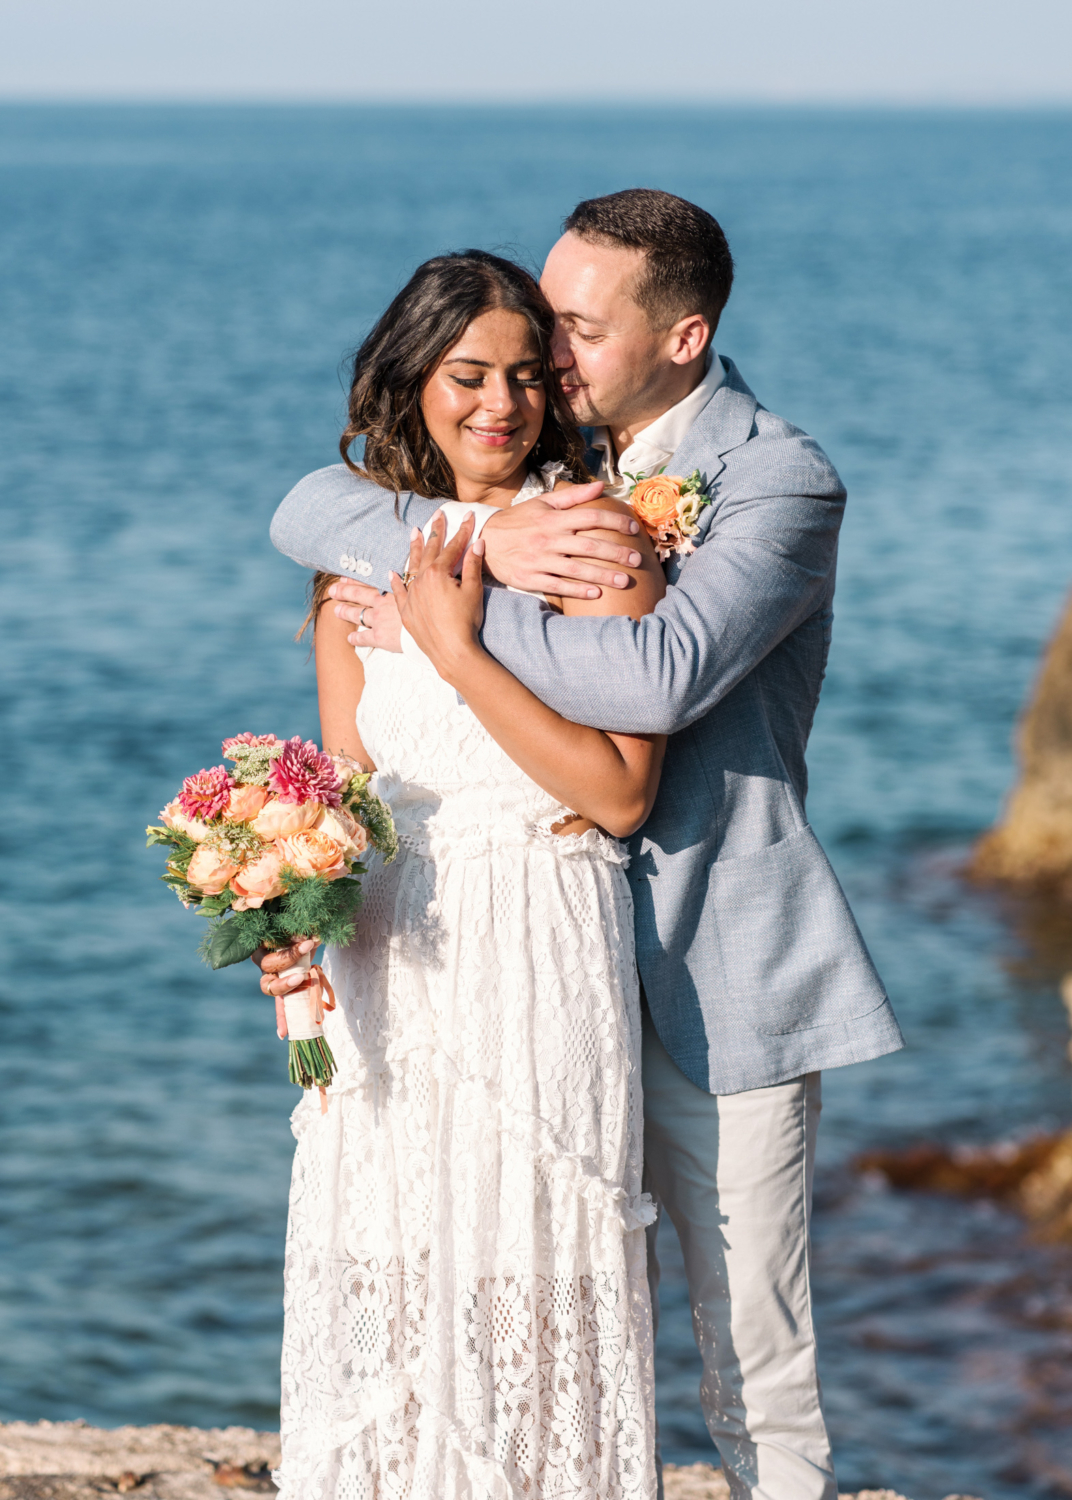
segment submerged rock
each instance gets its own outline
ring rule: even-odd
[[[1037,1136],[1023,1142],[1005,1142],[987,1147],[948,1147],[927,1143],[896,1151],[874,1151],[859,1156],[854,1164],[859,1171],[879,1173],[893,1188],[949,1193],[960,1196],[994,1199],[1018,1210],[1030,1221],[1037,1239],[1050,1242],[1072,1242],[1072,1130],[1055,1134]]]

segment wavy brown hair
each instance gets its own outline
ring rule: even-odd
[[[554,316],[533,275],[514,262],[481,250],[471,249],[436,257],[422,264],[396,296],[353,356],[347,422],[338,447],[348,469],[394,493],[396,514],[401,493],[407,491],[431,499],[457,498],[454,471],[428,432],[420,400],[426,380],[475,318],[490,310],[503,309],[521,314],[528,322],[538,350],[546,404],[543,426],[530,455],[538,462],[562,461],[575,481],[584,482],[590,477],[583,462],[584,444],[555,378],[551,344]],[[308,613],[298,639],[315,620],[337,575],[317,572],[311,583]],[[363,463],[355,463],[350,450],[357,438],[365,437]]]
[[[476,317],[495,308],[519,313],[528,322],[538,350],[546,399],[544,422],[531,456],[538,462],[563,461],[579,483],[589,478],[583,464],[584,443],[556,383],[551,347],[554,316],[533,275],[517,264],[487,252],[471,249],[436,257],[421,265],[391,303],[353,357],[348,422],[338,444],[345,464],[355,473],[399,495],[405,490],[430,499],[457,498],[455,478],[449,463],[426,429],[420,400],[426,380]],[[364,463],[358,465],[349,454],[354,441],[365,437]]]

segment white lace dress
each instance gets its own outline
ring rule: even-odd
[[[358,726],[379,771],[377,789],[392,807],[403,849],[393,865],[370,872],[356,941],[328,956],[339,1005],[326,1024],[339,1069],[326,1115],[314,1090],[295,1110],[296,1151],[287,1243],[281,1468],[276,1477],[284,1500],[649,1500],[655,1495],[652,1343],[643,1229],[654,1213],[641,1192],[642,1140],[639,1017],[631,903],[621,846],[595,832],[559,838],[549,828],[565,811],[522,773],[424,660],[369,650]]]

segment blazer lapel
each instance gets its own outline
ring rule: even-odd
[[[687,478],[698,467],[707,490],[725,467],[722,456],[745,443],[751,432],[758,403],[733,361],[723,357],[727,377],[689,430],[681,444],[667,464],[667,472]],[[711,524],[717,506],[713,504],[702,509],[698,522],[702,539]]]

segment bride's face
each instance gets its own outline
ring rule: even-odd
[[[518,312],[494,309],[477,316],[428,378],[422,392],[422,410],[427,429],[453,468],[460,500],[476,499],[475,491],[489,491],[523,481],[527,456],[540,436],[546,403],[536,342],[526,318]]]

